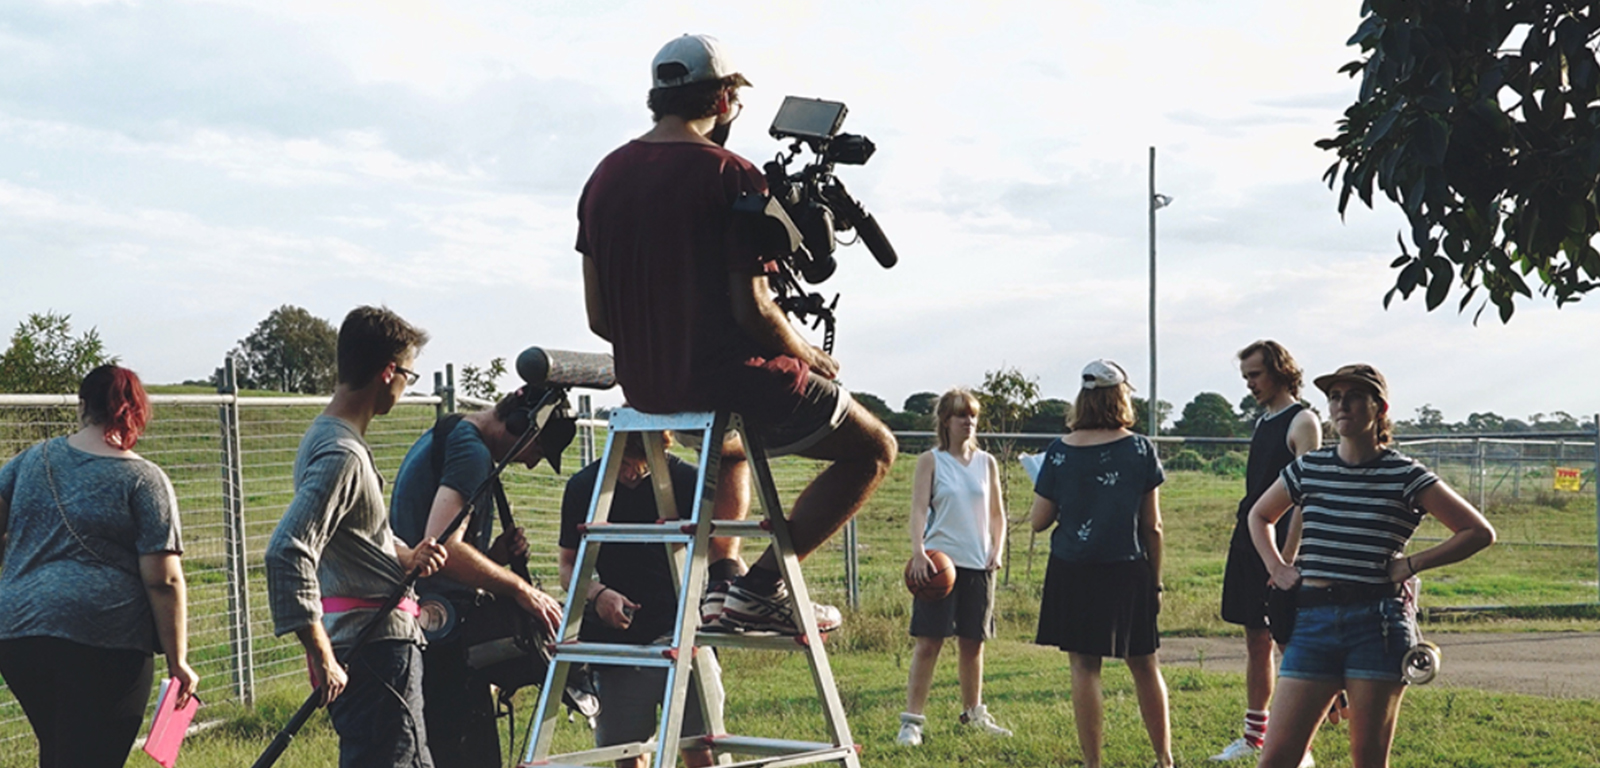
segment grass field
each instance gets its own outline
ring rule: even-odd
[[[989,742],[959,735],[951,724],[957,711],[953,662],[941,665],[930,707],[929,743],[922,751],[899,751],[891,745],[904,695],[909,600],[899,582],[905,555],[911,456],[903,456],[886,483],[858,517],[862,604],[828,643],[855,735],[868,765],[1073,765],[1077,758],[1065,657],[1030,644],[1049,540],[1014,524],[999,596],[1000,635],[989,647],[986,697],[1002,722],[1018,731],[1016,739]],[[195,767],[248,765],[305,695],[303,663],[293,641],[271,638],[259,566],[261,548],[290,496],[288,480],[296,444],[315,408],[244,409],[245,497],[258,705],[253,711],[231,702],[217,454],[215,407],[158,413],[158,425],[193,424],[180,434],[154,432],[147,452],[172,475],[183,502],[195,656],[210,704],[201,717],[225,723],[191,739],[180,764]],[[1600,765],[1600,704],[1423,688],[1410,697],[1395,746],[1396,766]],[[1503,544],[1466,563],[1428,573],[1426,607],[1596,602],[1595,519],[1593,496],[1528,492],[1520,503],[1497,502],[1489,513]],[[1161,624],[1167,636],[1234,634],[1216,615],[1226,546],[1243,481],[1202,472],[1172,471],[1161,498],[1167,533],[1166,602]],[[725,652],[731,732],[753,735],[806,737],[820,732],[821,721],[801,659],[768,653]],[[1195,764],[1231,738],[1242,699],[1242,678],[1213,672],[1171,670],[1175,752],[1182,764]],[[535,545],[534,569],[553,581],[553,540],[562,477],[516,470],[507,488]],[[1112,765],[1146,765],[1149,760],[1125,667],[1107,664],[1108,759]],[[1598,629],[1592,609],[1578,615],[1534,609],[1515,614],[1449,615],[1454,628],[1508,631]],[[432,408],[413,408],[375,422],[371,438],[380,472],[391,479],[408,444],[432,422]],[[837,537],[806,562],[807,578],[817,599],[844,604],[842,537]],[[320,713],[280,763],[285,766],[334,765],[337,742]],[[786,459],[774,467],[786,501],[816,470],[810,462]],[[1012,519],[1024,517],[1032,491],[1014,462],[1006,472]],[[31,737],[22,736],[0,751],[0,766],[32,765]],[[1319,765],[1346,766],[1339,734],[1324,735]],[[518,701],[516,735],[521,742],[534,704],[527,692]],[[587,747],[587,734],[564,727],[560,749]],[[1430,523],[1420,533],[1414,549],[1443,534]],[[568,451],[568,472],[577,464],[576,451]],[[128,765],[150,764],[136,753]]]

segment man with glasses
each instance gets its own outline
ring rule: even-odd
[[[265,555],[268,595],[276,635],[294,632],[305,649],[311,682],[320,692],[340,741],[340,768],[433,768],[425,736],[422,703],[422,634],[416,621],[418,607],[413,594],[386,616],[373,617],[413,568],[428,576],[446,562],[446,550],[430,537],[409,548],[390,529],[380,480],[364,437],[373,417],[388,413],[417,376],[408,369],[429,336],[386,308],[360,307],[349,313],[342,324],[337,343],[338,384],[330,403],[311,425],[300,443],[293,471],[295,494],[268,543]],[[376,619],[376,630],[352,658],[344,658],[365,626]]]
[[[704,35],[685,35],[667,43],[653,60],[648,101],[655,123],[651,130],[608,155],[593,173],[580,200],[577,248],[582,254],[586,304],[590,329],[613,344],[617,378],[631,407],[649,413],[715,410],[736,411],[764,435],[769,455],[796,453],[834,462],[794,502],[790,521],[794,547],[801,558],[815,549],[856,512],[886,474],[896,452],[893,434],[834,382],[840,366],[830,355],[806,342],[774,302],[766,278],[777,256],[733,210],[739,198],[768,194],[761,169],[723,147],[739,108],[738,89],[751,83],[731,65],[718,40]],[[712,563],[712,585],[701,617],[726,629],[799,632],[770,549],[746,574],[733,556]],[[748,505],[748,475],[736,451],[724,460],[718,491],[718,517],[741,516]],[[838,610],[818,605],[817,620],[824,631],[839,626]]]

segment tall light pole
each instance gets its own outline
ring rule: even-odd
[[[1149,436],[1154,437],[1158,434],[1159,416],[1157,385],[1156,275],[1156,211],[1170,204],[1173,198],[1156,192],[1155,179],[1155,165],[1156,149],[1152,145],[1149,149],[1148,227],[1149,235],[1149,330],[1150,376],[1150,389],[1147,402]]]

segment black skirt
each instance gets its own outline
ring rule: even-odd
[[[1073,563],[1050,557],[1045,578],[1036,644],[1058,646],[1062,650],[1104,657],[1125,658],[1152,654],[1159,648],[1158,609],[1157,594],[1148,562],[1144,559],[1107,563]]]

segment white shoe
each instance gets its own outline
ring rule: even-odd
[[[983,703],[961,714],[960,719],[961,724],[977,731],[995,736],[1009,737],[1013,735],[1012,731],[998,725]]]
[[[925,721],[925,716],[901,713],[901,727],[896,738],[896,743],[901,746],[919,746],[923,743],[922,728]]]
[[[1311,754],[1308,751],[1299,765],[1299,768],[1313,768],[1316,764],[1314,759]]]
[[[1261,752],[1261,748],[1250,744],[1245,738],[1241,737],[1226,746],[1220,753],[1209,758],[1210,761],[1219,762],[1230,762],[1242,760],[1248,758],[1254,761],[1259,759]]]

